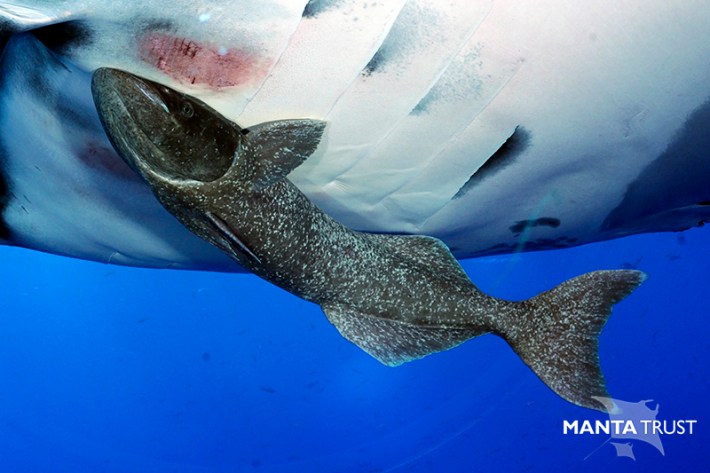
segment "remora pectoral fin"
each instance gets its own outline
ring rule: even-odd
[[[471,330],[459,327],[453,327],[420,325],[384,318],[362,313],[345,306],[332,304],[321,306],[329,320],[343,336],[385,365],[394,366],[423,357],[432,353],[449,349],[462,343],[475,335]]]
[[[250,128],[245,141],[244,148],[249,158],[253,160],[255,172],[253,179],[254,188],[258,190],[264,189],[284,178],[292,171],[301,164],[317,149],[326,126],[326,122],[312,119],[300,119],[296,120],[284,120],[264,123]]]
[[[209,225],[214,232],[221,240],[225,246],[223,249],[235,257],[243,263],[239,256],[240,255],[251,260],[258,265],[262,264],[260,259],[250,247],[226,221],[217,215],[211,212],[206,212],[205,217]]]

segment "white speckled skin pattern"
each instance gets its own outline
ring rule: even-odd
[[[637,271],[600,271],[582,275],[528,301],[510,302],[490,297],[477,289],[442,242],[431,237],[370,234],[350,230],[321,211],[285,177],[289,173],[317,148],[326,127],[323,122],[312,120],[284,120],[241,129],[198,100],[168,88],[121,71],[101,69],[96,73],[93,83],[95,101],[107,133],[120,155],[144,178],[163,205],[193,232],[220,248],[257,275],[302,298],[319,304],[329,319],[345,337],[387,365],[395,365],[453,347],[480,334],[493,333],[503,337],[542,380],[560,396],[580,406],[604,409],[594,398],[607,396],[598,358],[598,336],[614,305],[640,284],[645,276]]]

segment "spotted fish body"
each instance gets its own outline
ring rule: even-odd
[[[601,271],[580,276],[526,302],[509,302],[489,296],[476,289],[443,242],[432,237],[373,234],[353,231],[324,213],[285,177],[317,149],[326,125],[314,120],[281,120],[241,129],[202,102],[164,86],[121,71],[100,68],[94,76],[93,89],[99,115],[116,150],[146,181],[160,202],[190,230],[227,253],[252,272],[302,298],[317,303],[342,335],[387,365],[395,365],[450,348],[479,335],[493,333],[505,338],[537,375],[560,396],[579,405],[602,409],[594,398],[607,396],[597,354],[597,338],[613,306],[640,284],[644,276],[639,271]]]
[[[167,10],[164,2],[81,0],[0,0],[0,32],[9,36],[0,71],[0,180],[6,183],[0,193],[0,238],[7,243],[73,256],[130,265],[232,270],[237,266],[181,229],[112,151],[90,104],[90,73],[99,66],[112,66],[147,77],[202,99],[230,119],[247,126],[271,120],[305,116],[330,123],[326,142],[288,178],[320,207],[350,227],[365,231],[433,235],[445,241],[457,257],[565,247],[641,232],[684,229],[703,223],[710,215],[708,148],[710,117],[707,47],[710,42],[710,7],[700,0],[673,4],[659,0],[605,1],[579,3],[551,0],[530,4],[513,0],[401,0],[366,2],[351,0],[173,0]]]

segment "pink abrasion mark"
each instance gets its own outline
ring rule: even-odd
[[[133,181],[140,182],[140,178],[113,150],[95,142],[87,142],[84,147],[76,152],[77,158],[89,168],[102,174],[107,174],[124,181]]]
[[[251,53],[235,48],[226,49],[163,33],[152,32],[141,39],[139,46],[139,52],[141,59],[157,68],[179,82],[184,84],[205,85],[214,89],[238,86],[247,83],[264,74],[263,68],[260,60]]]

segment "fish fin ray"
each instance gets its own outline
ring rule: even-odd
[[[411,261],[426,271],[434,271],[439,277],[444,276],[451,282],[473,287],[473,283],[448,248],[445,243],[434,237],[414,235],[399,235],[377,234],[364,234],[374,244],[383,246],[393,253],[404,259]]]
[[[388,366],[396,366],[428,355],[432,353],[450,349],[479,334],[470,329],[459,327],[449,327],[441,325],[429,325],[417,324],[375,316],[357,311],[347,306],[335,304],[321,306],[329,321],[336,327],[343,337],[356,345],[382,363]]]
[[[577,405],[604,411],[605,407],[594,398],[599,397],[608,397],[603,374],[599,363],[598,338],[602,329],[611,313],[612,306],[627,296],[643,282],[646,274],[633,270],[618,270],[614,271],[596,271],[573,278],[548,291],[520,304],[522,311],[513,311],[512,316],[503,318],[499,334],[504,337],[521,358],[547,386],[563,398]]]
[[[296,119],[274,121],[260,124],[249,128],[247,132],[244,146],[248,156],[253,159],[254,167],[253,185],[256,190],[262,190],[283,179],[292,171],[304,162],[319,146],[326,125],[324,121],[308,119]]]

